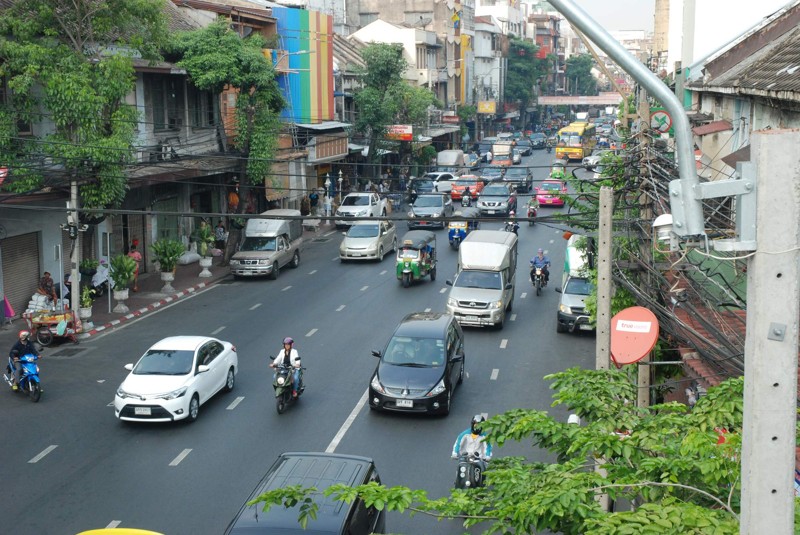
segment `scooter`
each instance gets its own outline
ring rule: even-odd
[[[507,232],[513,232],[514,234],[518,234],[519,224],[515,221],[506,221],[505,225],[503,230]]]
[[[546,148],[546,150],[548,154],[552,152],[552,147],[551,145],[547,145]]]
[[[275,393],[276,403],[276,407],[278,414],[282,414],[290,404],[298,401],[304,390],[303,373],[304,367],[300,367],[300,382],[296,397],[292,396],[293,386],[293,373],[295,368],[291,366],[279,365],[276,369],[275,377],[273,381],[273,386]]]
[[[476,451],[472,453],[462,453],[458,458],[458,467],[457,474],[454,486],[458,489],[465,489],[481,487],[484,483],[484,472],[487,466],[487,460],[480,457]]]
[[[535,219],[537,216],[538,211],[537,209],[537,205],[529,202],[527,209],[527,215],[529,226],[533,226],[535,223]]]
[[[472,203],[471,194],[467,193],[466,194],[462,194],[461,199],[461,206],[464,207],[470,207]]]
[[[542,267],[535,267],[531,266],[531,280],[534,287],[536,291],[536,294],[538,297],[541,293],[542,288],[546,285],[543,269]]]
[[[39,366],[35,363],[40,357],[33,354],[24,354],[19,360],[21,367],[19,383],[17,392],[23,392],[27,393],[33,402],[39,402],[41,395],[41,389],[39,375]],[[6,369],[6,373],[3,374],[3,378],[9,387],[13,387],[13,380],[14,366],[10,356],[9,361]]]

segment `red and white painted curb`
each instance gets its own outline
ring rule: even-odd
[[[203,282],[171,295],[137,310],[131,312],[126,315],[111,321],[101,326],[97,326],[85,332],[78,334],[78,339],[85,339],[125,323],[130,320],[134,319],[172,303],[211,285]]]

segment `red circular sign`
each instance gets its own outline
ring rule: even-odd
[[[640,360],[652,350],[659,336],[659,325],[656,316],[649,310],[643,307],[636,306],[624,309],[613,317],[611,321],[611,342],[610,346],[611,356],[617,366],[634,363]]]

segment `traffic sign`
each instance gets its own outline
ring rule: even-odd
[[[651,109],[651,116],[650,125],[652,129],[664,133],[670,132],[672,128],[672,119],[669,113],[665,109],[659,108]]]
[[[659,335],[659,325],[656,316],[649,310],[643,307],[636,306],[624,309],[613,317],[611,321],[611,342],[610,347],[612,359],[617,367],[637,362],[646,356],[654,347]]]

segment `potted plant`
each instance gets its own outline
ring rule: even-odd
[[[88,320],[92,314],[92,306],[95,293],[94,289],[93,289],[88,286],[83,286],[80,296],[79,318],[83,320]]]
[[[79,272],[83,275],[90,276],[90,277],[96,274],[99,265],[99,261],[95,259],[91,258],[85,258],[80,262],[79,267]]]
[[[174,279],[174,274],[178,261],[185,251],[184,245],[180,241],[171,239],[161,239],[154,242],[151,248],[155,258],[154,262],[158,263],[161,274],[161,280],[165,283],[161,290],[161,293],[174,293],[175,291],[171,284]]]
[[[212,259],[209,255],[211,249],[215,242],[214,232],[204,220],[197,229],[195,234],[195,238],[197,245],[197,251],[201,258],[199,263],[203,269],[199,275],[201,277],[210,277],[213,275],[208,268],[212,265]]]
[[[114,297],[117,302],[117,304],[113,310],[114,312],[124,314],[130,311],[124,302],[129,297],[129,286],[133,280],[135,269],[136,271],[136,263],[134,259],[124,254],[120,254],[111,258],[110,267],[110,276],[114,286]]]

